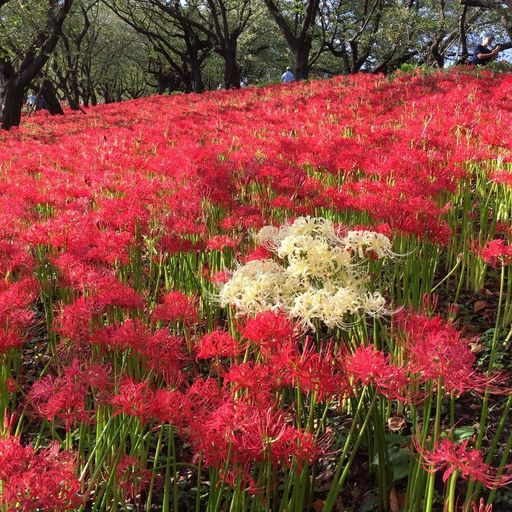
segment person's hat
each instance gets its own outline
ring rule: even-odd
[[[291,71],[291,67],[287,67],[286,69],[287,71]]]
[[[494,39],[494,35],[490,32],[488,31],[483,31],[485,32],[482,32],[481,37],[483,39],[488,38],[491,43]]]

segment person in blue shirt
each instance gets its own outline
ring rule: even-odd
[[[295,81],[295,77],[290,67],[287,67],[285,72],[282,76],[281,78],[281,82],[286,83],[291,83]]]
[[[501,47],[497,46],[492,50],[489,49],[489,45],[491,45],[494,39],[493,34],[486,32],[482,34],[482,39],[481,44],[478,44],[475,48],[470,62],[475,65],[485,65],[495,58],[498,54]]]
[[[36,106],[37,96],[32,93],[28,95],[26,103],[29,110],[31,110]]]

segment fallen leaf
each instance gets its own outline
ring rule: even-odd
[[[390,508],[391,512],[399,512],[400,508],[400,507],[397,494],[395,488],[393,487],[390,492],[390,496],[389,500],[390,504]]]
[[[399,416],[393,416],[389,418],[388,418],[387,422],[389,430],[393,432],[397,432],[403,429],[406,424],[406,420],[403,417]]]
[[[488,320],[495,316],[495,310],[491,308],[487,308],[489,309],[486,309],[481,313],[483,318],[487,319]]]
[[[473,324],[466,324],[462,327],[461,331],[461,335],[464,336],[477,333],[480,330],[478,326]]]
[[[483,300],[480,300],[475,302],[473,307],[474,313],[477,313],[488,308],[490,305],[487,301]]]
[[[470,341],[468,344],[470,350],[473,354],[477,354],[483,351],[484,347],[482,343],[478,341]]]
[[[351,492],[352,497],[357,503],[361,497],[362,491],[359,487],[355,487]]]
[[[339,512],[345,512],[345,508],[341,497],[339,497],[336,502],[336,511]]]
[[[320,499],[318,499],[313,502],[313,508],[314,512],[321,512],[322,510],[324,505],[324,501]]]

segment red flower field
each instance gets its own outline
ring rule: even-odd
[[[259,511],[403,510],[407,511],[506,510],[512,498],[510,349],[512,310],[512,76],[456,70],[446,73],[384,76],[360,75],[261,88],[150,98],[100,106],[54,119],[40,113],[25,120],[22,128],[0,135],[0,418],[0,511],[68,510]]]

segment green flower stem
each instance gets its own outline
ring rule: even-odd
[[[437,441],[439,437],[440,429],[441,412],[443,393],[443,384],[441,378],[439,378],[438,382],[436,402],[436,408],[434,428],[434,432],[433,436],[432,445],[434,446]],[[425,507],[424,512],[432,512],[434,491],[435,487],[435,479],[436,475],[433,471],[428,475],[427,484],[427,491]]]
[[[0,357],[0,435],[3,431],[4,425],[4,419],[8,411],[9,401],[7,383],[9,375],[8,364],[8,358],[7,354],[2,354]]]
[[[488,374],[489,376],[494,368],[496,354],[497,344],[499,337],[499,333],[501,325],[501,321],[503,297],[505,282],[505,265],[501,264],[500,291],[495,324],[491,347],[491,352],[489,360]],[[487,388],[486,388],[483,399],[479,425],[479,430],[476,443],[476,448],[481,449],[483,440],[487,425],[489,398],[490,394]],[[471,481],[466,492],[465,505],[468,506],[474,494],[475,482]]]
[[[335,475],[334,474],[333,482],[321,512],[331,512],[338,496],[348,475],[348,472],[363,438],[368,424],[372,415],[373,408],[376,402],[377,395],[374,394],[366,413],[366,416],[362,424],[357,433],[357,439],[353,446],[351,456],[345,465],[345,460],[348,454],[352,440],[356,431],[359,417],[364,404],[364,402],[366,387],[362,393],[357,406],[349,433],[347,437],[341,454],[338,463]]]
[[[200,512],[201,506],[201,494],[202,472],[202,463],[201,459],[199,459],[197,469],[196,495],[195,512]]]
[[[512,394],[508,398],[504,408],[497,428],[487,452],[485,463],[491,464],[493,460],[500,440],[502,435],[505,428],[508,423],[508,417],[510,410],[512,406]],[[476,487],[475,494],[479,495],[483,485],[479,482]]]
[[[460,264],[462,260],[462,258],[457,258],[456,262],[452,269],[444,276],[442,280],[437,283],[430,291],[430,293],[432,293],[442,284],[450,278],[452,274],[456,271]]]
[[[501,476],[503,473],[512,449],[512,431],[511,431],[499,462],[499,468],[496,474],[497,477]],[[497,493],[497,488],[493,488],[491,492],[487,501],[487,505],[492,505]]]
[[[146,502],[146,510],[151,510],[153,492],[155,483],[156,469],[158,465],[159,457],[162,443],[163,433],[163,427],[160,427],[158,436],[157,445],[155,451],[155,453],[153,465],[153,469]]]
[[[425,476],[420,460],[415,460],[409,472],[408,486],[406,500],[407,509],[412,511],[417,510],[417,506],[421,501],[424,494],[423,485],[424,476]],[[429,398],[427,398],[424,406],[422,428],[420,440],[421,449],[424,449],[426,445],[428,434],[428,426],[430,422],[432,403],[432,397],[430,394],[431,388],[431,384],[430,382],[426,390]],[[419,432],[418,417],[418,413],[416,407],[413,408],[413,432]]]
[[[456,512],[456,503],[455,499],[456,495],[456,486],[458,475],[457,471],[455,471],[451,474],[450,478],[448,492],[448,512]]]

